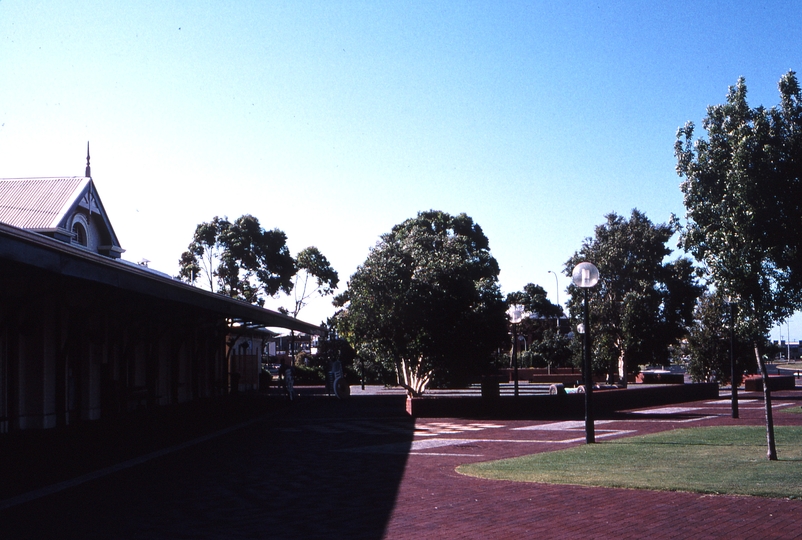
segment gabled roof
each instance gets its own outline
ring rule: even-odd
[[[31,178],[10,178],[0,179],[0,222],[20,228],[45,234],[69,243],[73,236],[71,223],[76,212],[80,207],[88,214],[99,228],[102,240],[98,246],[98,252],[117,259],[123,251],[101,202],[92,179],[88,177]]]
[[[34,178],[0,179],[0,222],[21,228],[31,230],[56,229],[65,218],[72,205],[86,189],[92,179],[83,177],[68,177],[64,178]]]

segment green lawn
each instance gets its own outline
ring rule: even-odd
[[[770,462],[766,458],[766,427],[754,426],[683,429],[642,436],[603,441],[559,451],[536,454],[522,457],[460,466],[457,471],[462,474],[483,478],[515,481],[709,493],[735,494],[783,498],[802,498],[802,427],[774,427],[779,461]]]

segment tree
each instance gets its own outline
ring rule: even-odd
[[[337,286],[339,281],[338,273],[333,269],[325,256],[315,246],[310,246],[299,253],[295,260],[296,273],[293,280],[294,302],[292,312],[283,307],[278,307],[279,311],[297,318],[302,308],[307,305],[308,300],[316,295],[323,296],[332,295]],[[291,329],[290,346],[291,353],[295,351],[295,331]]]
[[[546,291],[542,286],[530,283],[521,290],[508,294],[506,300],[507,305],[520,304],[530,316],[522,320],[517,331],[520,335],[525,336],[529,347],[529,351],[535,362],[539,361],[549,367],[565,364],[571,357],[568,340],[554,331],[554,319],[558,319],[563,313],[562,307],[548,301]]]
[[[587,238],[582,248],[567,261],[565,268],[566,275],[570,276],[575,265],[583,261],[590,261],[599,268],[600,278],[598,285],[590,290],[590,320],[592,332],[594,357],[597,363],[596,369],[607,367],[610,383],[619,378],[621,385],[626,385],[626,376],[634,358],[643,363],[668,364],[670,346],[686,335],[688,326],[692,325],[694,305],[702,290],[697,281],[692,262],[686,258],[663,262],[672,252],[666,244],[678,229],[676,222],[655,225],[641,212],[633,210],[629,221],[613,212],[606,217],[606,223],[596,227],[594,239]],[[568,287],[571,297],[569,308],[573,319],[582,315],[582,296],[573,284]]]
[[[294,278],[293,288],[294,294],[294,306],[291,315],[296,318],[303,307],[307,305],[309,299],[317,295],[323,297],[333,294],[339,282],[338,273],[333,269],[325,256],[315,246],[310,246],[299,253],[294,261],[297,271]]]
[[[731,383],[731,335],[733,314],[737,313],[736,309],[728,304],[721,294],[716,292],[707,292],[700,299],[694,313],[695,323],[691,328],[686,347],[688,373],[695,382],[717,382],[721,384]],[[744,371],[755,372],[754,354],[749,354],[750,342],[739,335],[736,330],[734,338],[734,356],[736,364],[736,387],[741,384]]]
[[[179,278],[192,284],[201,279],[208,286],[209,290],[263,306],[266,296],[275,296],[280,290],[288,294],[293,288],[292,279],[296,272],[295,263],[286,245],[286,235],[277,228],[266,232],[260,225],[258,219],[250,215],[243,215],[232,223],[225,217],[215,217],[209,222],[199,224],[187,251],[182,254],[179,263]]]
[[[429,384],[462,384],[489,368],[491,353],[503,343],[506,335],[505,308],[498,286],[499,267],[489,250],[489,243],[480,226],[465,214],[454,216],[431,209],[401,223],[382,236],[365,261],[350,278],[347,291],[335,298],[335,304],[343,308],[336,317],[339,331],[358,351],[367,350],[395,371],[398,382],[412,397],[422,394]]]
[[[688,222],[682,237],[682,244],[701,261],[715,286],[721,294],[737,300],[739,305],[739,323],[742,334],[750,338],[763,380],[769,460],[776,460],[768,374],[761,348],[770,327],[783,321],[802,305],[802,136],[802,98],[795,73],[789,71],[779,82],[781,102],[778,107],[751,109],[746,101],[747,89],[743,77],[729,90],[725,104],[708,107],[703,124],[709,138],[694,140],[694,124],[689,122],[678,131],[675,146],[678,174],[685,179],[681,183]]]
[[[525,285],[523,290],[514,292],[507,295],[506,301],[508,306],[512,304],[518,304],[522,305],[525,311],[531,314],[546,318],[558,318],[564,313],[561,307],[550,302],[547,298],[547,294],[545,290],[542,286],[530,283]]]
[[[570,365],[573,353],[570,347],[571,338],[557,332],[554,328],[548,327],[543,331],[541,336],[533,341],[530,349],[534,357],[541,360],[549,368]]]

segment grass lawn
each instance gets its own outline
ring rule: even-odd
[[[683,429],[648,435],[610,440],[563,450],[489,462],[469,464],[458,467],[459,473],[480,478],[530,482],[726,494],[802,499],[802,427],[774,427],[779,461],[770,462],[766,458],[767,445],[765,426],[737,426]]]

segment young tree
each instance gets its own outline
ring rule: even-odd
[[[703,124],[709,138],[694,140],[694,124],[689,123],[678,131],[675,147],[678,174],[686,179],[681,182],[688,222],[681,241],[704,265],[717,289],[724,295],[738,300],[741,329],[752,340],[763,383],[769,460],[776,459],[768,375],[761,348],[770,328],[790,316],[802,303],[802,120],[802,98],[795,73],[789,71],[779,82],[781,101],[780,107],[751,109],[747,103],[747,89],[743,77],[730,89],[725,104],[708,107]]]
[[[590,261],[599,269],[600,281],[590,292],[590,317],[595,361],[608,367],[610,383],[618,379],[625,386],[632,357],[644,362],[663,364],[668,362],[670,346],[683,337],[693,320],[694,305],[702,290],[697,281],[691,261],[686,258],[663,262],[673,252],[666,245],[677,230],[676,223],[654,225],[643,213],[633,210],[629,221],[614,213],[608,215],[606,223],[596,227],[595,238],[586,240],[582,248],[566,262],[565,271],[569,277],[575,265],[583,261]],[[571,297],[569,308],[574,318],[578,318],[582,312],[582,296],[574,285],[569,285]]]
[[[741,384],[744,371],[755,372],[754,354],[750,350],[750,341],[742,339],[737,330],[737,315],[733,344],[731,344],[731,332],[733,328],[733,317],[737,312],[735,308],[729,305],[720,293],[708,292],[702,296],[695,310],[695,322],[690,331],[685,352],[688,356],[688,373],[695,382],[717,382],[721,384],[731,383],[731,352],[736,364],[736,379],[734,383],[737,387]],[[734,343],[734,351],[730,350]]]
[[[488,240],[479,226],[465,214],[455,216],[432,210],[405,221],[383,235],[366,260],[350,278],[347,291],[335,298],[335,304],[344,308],[337,317],[339,331],[357,350],[368,349],[395,371],[399,382],[411,396],[419,396],[431,382],[457,384],[468,381],[489,366],[491,354],[506,339],[505,306],[498,287],[499,266],[490,253]]]
[[[232,223],[226,218],[214,217],[210,222],[198,224],[191,244],[179,260],[179,278],[192,284],[201,279],[208,286],[209,290],[263,306],[266,296],[275,296],[280,290],[288,294],[293,288],[292,279],[296,272],[295,263],[286,245],[286,235],[278,229],[264,231],[256,218],[250,215],[243,215]]]

